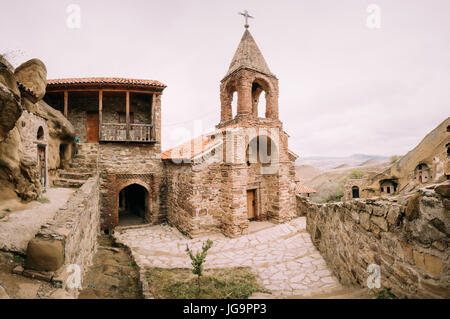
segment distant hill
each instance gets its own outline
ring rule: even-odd
[[[342,164],[334,168],[335,169],[347,168],[351,166],[347,164]]]
[[[365,161],[362,163],[358,165],[360,166],[364,166],[377,165],[381,163],[381,162],[375,159],[370,159]]]
[[[312,179],[317,176],[323,173],[323,171],[315,167],[308,165],[299,165],[301,166],[296,166],[296,172],[299,177],[302,181],[306,181]]]
[[[370,160],[375,160],[379,162],[384,162],[388,161],[389,157],[377,155],[355,154],[345,157],[323,157],[319,156],[305,157],[299,159],[296,164],[299,166],[304,165],[312,166],[318,168],[322,170],[329,170],[337,168],[342,165],[354,166],[358,166]]]

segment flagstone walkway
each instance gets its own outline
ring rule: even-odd
[[[123,228],[117,227],[113,235],[118,243],[122,243],[130,248],[137,264],[142,269],[154,267],[169,268],[190,268],[190,260],[187,256],[185,251],[187,243],[195,251],[200,249],[203,242],[208,238],[213,240],[213,247],[209,250],[205,264],[205,268],[219,268],[245,266],[251,267],[255,272],[261,285],[272,292],[272,297],[311,297],[315,295],[328,294],[333,291],[340,291],[344,289],[335,277],[330,273],[324,260],[311,241],[310,235],[306,231],[306,217],[299,217],[288,223],[275,225],[238,238],[227,238],[220,234],[216,234],[205,237],[190,239],[179,232],[176,228],[164,225]]]

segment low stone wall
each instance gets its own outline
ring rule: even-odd
[[[381,288],[390,288],[393,293],[399,297],[418,298],[450,298],[450,262],[449,257],[450,213],[449,184],[443,184],[439,186],[433,185],[408,195],[387,198],[369,199],[362,199],[330,204],[314,204],[303,198],[297,196],[299,215],[307,214],[307,229],[313,241],[325,259],[328,265],[343,284],[358,284],[366,288],[369,275],[374,275],[373,271],[368,272],[368,265],[373,264],[379,265],[381,272]]]
[[[66,288],[67,278],[72,273],[82,278],[91,263],[97,248],[97,238],[100,228],[99,220],[100,222],[98,176],[94,176],[87,180],[83,186],[73,194],[65,205],[56,214],[53,220],[41,227],[41,229],[33,239],[29,242],[26,259],[26,270],[42,272],[47,272],[48,278],[54,282],[58,282],[61,286]],[[71,294],[77,295],[76,289],[71,289]],[[74,286],[77,282],[77,278],[74,277]]]

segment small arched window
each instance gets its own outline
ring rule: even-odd
[[[44,131],[42,126],[41,125],[38,129],[37,134],[37,140],[42,140],[44,136]]]

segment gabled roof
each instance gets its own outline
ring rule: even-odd
[[[309,187],[298,182],[296,186],[295,192],[298,194],[305,194],[312,193],[316,193],[316,190],[313,189]]]
[[[90,77],[88,78],[71,78],[55,79],[51,79],[47,80],[47,87],[59,86],[64,85],[70,86],[83,85],[120,85],[135,85],[139,86],[160,87],[164,88],[167,86],[160,82],[155,80],[135,79],[126,78],[108,77]]]
[[[241,40],[233,58],[228,71],[224,78],[228,76],[232,73],[240,69],[245,68],[251,69],[265,74],[273,76],[264,58],[255,41],[249,31],[245,30]]]
[[[199,136],[191,140],[167,150],[161,153],[161,160],[169,160],[171,159],[180,160],[184,159],[191,160],[202,154],[210,151],[222,143],[222,138],[216,138],[216,134],[222,134],[228,130],[233,130],[238,126],[231,125]]]
[[[206,151],[212,149],[213,146],[218,145],[220,141],[215,140],[210,138],[209,136],[205,134],[197,137],[187,142],[165,151],[162,153],[161,158],[162,160],[173,159],[177,159],[179,160],[184,159],[191,160],[200,155]]]
[[[313,189],[301,183],[301,181],[296,172],[295,174],[295,180],[296,184],[295,193],[297,194],[301,194],[316,193],[316,190]]]

